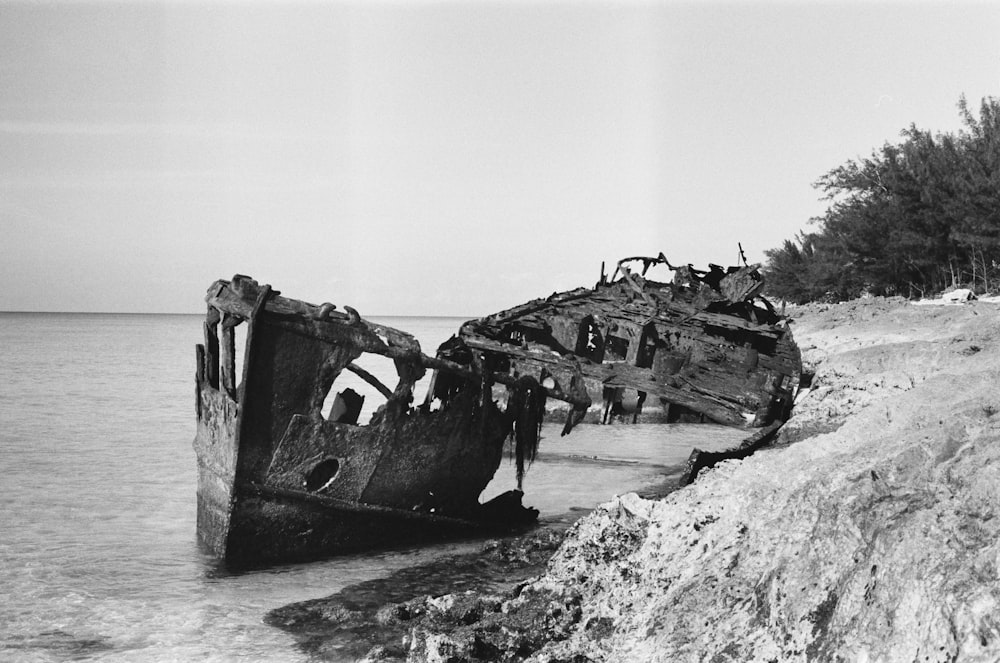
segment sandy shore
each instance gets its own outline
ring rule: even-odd
[[[434,599],[413,624],[405,643],[411,661],[482,660],[580,661],[1000,661],[1000,473],[1000,306],[985,301],[955,306],[914,306],[899,300],[871,299],[836,305],[812,305],[791,310],[795,336],[816,373],[812,391],[801,400],[779,446],[745,460],[725,462],[690,486],[658,501],[627,495],[607,503],[577,524],[550,561],[546,573],[501,597],[469,593]]]

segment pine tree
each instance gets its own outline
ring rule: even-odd
[[[850,161],[827,172],[814,184],[831,203],[825,214],[813,220],[819,231],[802,235],[767,253],[768,293],[794,302],[827,298],[848,299],[864,293],[921,296],[964,283],[982,291],[995,287],[1000,278],[1000,100],[984,98],[976,118],[963,97],[958,104],[964,128],[956,134],[937,134],[912,126],[902,131],[899,144],[884,144],[867,158]]]

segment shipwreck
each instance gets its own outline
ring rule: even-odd
[[[543,417],[563,417],[563,435],[585,420],[636,422],[708,421],[747,428],[749,436],[738,452],[745,454],[766,440],[788,416],[802,363],[786,321],[760,294],[764,282],[756,266],[696,268],[670,265],[662,254],[621,260],[610,278],[603,271],[596,286],[554,294],[465,324],[430,357],[409,333],[367,320],[350,307],[311,304],[288,298],[244,275],[217,281],[208,289],[204,343],[197,346],[196,386],[198,486],[197,527],[200,541],[231,566],[242,566],[311,559],[419,539],[451,537],[512,526],[533,520],[538,511],[522,507],[518,490],[481,505],[478,498],[499,467],[507,440],[513,440],[519,481],[537,449]],[[345,370],[373,386],[385,399],[366,425],[359,422],[360,402],[353,389],[333,390]],[[364,354],[380,355],[393,361],[398,381],[392,388],[355,363]],[[646,277],[651,265],[666,265],[674,276],[663,283]],[[245,325],[241,376],[237,376],[236,328]],[[414,405],[414,386],[426,376],[429,381],[425,401]],[[322,412],[329,396],[335,397],[327,415]]]

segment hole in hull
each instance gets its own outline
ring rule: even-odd
[[[306,477],[305,486],[309,492],[318,492],[327,487],[336,477],[339,472],[340,466],[340,460],[331,458],[322,461],[313,468]]]
[[[339,375],[328,392],[321,407],[321,415],[329,421],[362,425],[367,425],[375,411],[386,402],[386,398],[378,389],[350,370],[345,368]],[[366,354],[352,362],[379,380],[390,389],[394,388],[399,380],[394,363],[390,358],[372,354]],[[352,410],[348,419],[341,419],[343,412],[337,404],[338,399],[350,401],[343,404],[353,404],[356,396],[362,397],[356,415]],[[345,396],[341,397],[342,392]]]

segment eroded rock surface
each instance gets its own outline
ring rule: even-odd
[[[417,623],[408,635],[409,661],[513,660],[554,661],[1000,661],[1000,398],[1000,307],[976,302],[960,307],[913,307],[899,301],[873,300],[796,310],[795,336],[817,371],[813,390],[797,407],[786,441],[800,442],[719,465],[690,486],[656,502],[628,494],[606,504],[576,524],[543,575],[504,597],[466,595],[434,598],[451,617]]]
[[[351,585],[328,597],[291,604],[271,611],[264,621],[293,634],[299,648],[314,661],[403,661],[410,649],[411,632],[419,625],[427,624],[457,636],[456,629],[467,624],[479,623],[498,610],[509,589],[537,575],[563,539],[567,525],[554,523],[520,537],[487,541],[477,553],[447,556],[424,564],[401,569],[387,576]],[[540,634],[540,642],[548,641]],[[455,594],[440,596],[449,591]]]

